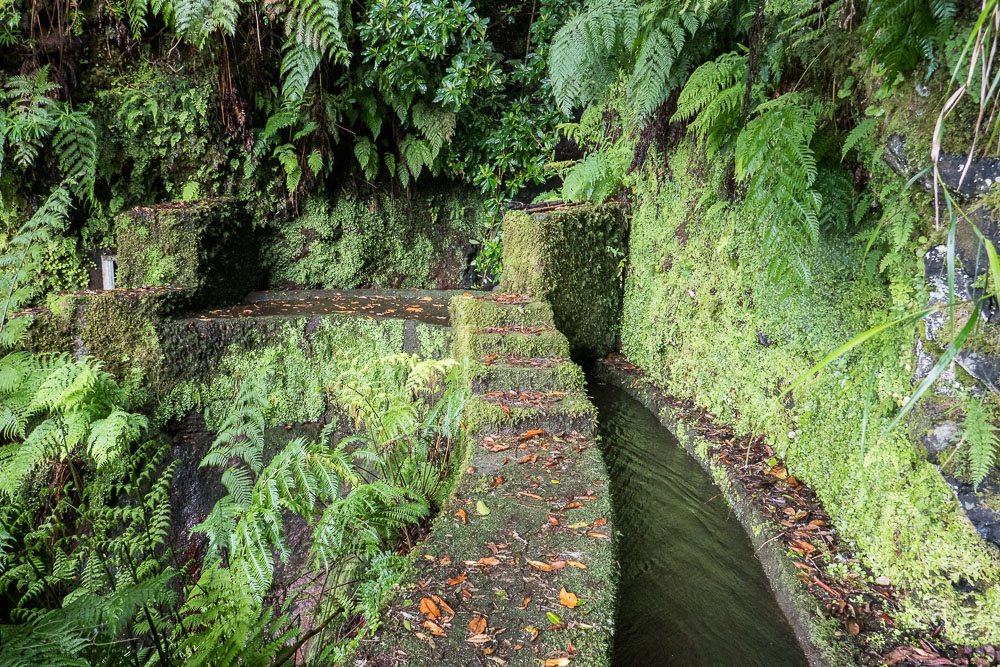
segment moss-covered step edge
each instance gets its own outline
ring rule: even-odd
[[[481,431],[502,436],[518,435],[528,430],[539,428],[552,433],[569,432],[575,431],[588,437],[593,434],[597,411],[583,392],[571,393],[567,392],[559,402],[541,407],[510,407],[506,410],[499,404],[485,400],[478,395],[473,395],[466,404],[464,417],[467,427],[473,432]]]
[[[453,325],[471,328],[477,330],[489,327],[515,326],[554,326],[554,317],[552,309],[548,302],[532,299],[524,303],[505,303],[499,302],[485,295],[479,295],[467,291],[462,297],[451,302],[452,319]]]
[[[816,599],[806,591],[797,577],[797,570],[777,536],[778,532],[770,521],[757,510],[749,493],[739,479],[730,476],[730,469],[713,461],[708,454],[709,442],[688,432],[672,407],[666,403],[648,380],[637,381],[634,375],[603,361],[596,364],[593,371],[596,378],[623,390],[644,405],[676,436],[683,447],[707,472],[719,488],[749,537],[779,605],[812,667],[847,667],[859,664],[855,645],[845,638],[838,637],[839,627],[835,621],[821,613]]]
[[[499,361],[487,364],[477,360],[470,362],[468,372],[474,393],[483,393],[517,387],[523,390],[546,392],[558,390],[583,391],[585,387],[585,379],[582,369],[576,364],[565,362],[556,362],[547,367],[537,367],[513,365]]]
[[[482,333],[466,328],[455,327],[455,357],[468,356],[474,358],[481,359],[490,355],[511,355],[527,357],[550,357],[562,359],[570,358],[569,341],[558,331],[553,328],[548,328],[536,333],[527,334],[514,331],[502,333]]]

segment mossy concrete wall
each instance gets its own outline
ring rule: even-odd
[[[341,194],[334,198],[315,196],[306,201],[301,215],[280,225],[269,239],[265,250],[270,286],[277,289],[384,287],[432,288],[443,289],[470,285],[470,263],[479,248],[471,242],[482,237],[487,219],[481,196],[472,191],[453,188],[438,190],[419,188],[408,197],[377,192],[364,195]]]
[[[151,286],[168,286],[189,288],[190,307],[234,303],[248,293],[264,286],[265,278],[260,259],[259,241],[241,203],[232,199],[208,199],[192,202],[177,202],[148,207],[137,207],[119,216],[116,222],[117,261],[116,286],[123,288],[139,288]]]
[[[28,348],[37,352],[61,352],[93,356],[125,386],[133,407],[155,409],[162,420],[183,416],[184,411],[227,400],[219,375],[271,372],[275,389],[275,407],[270,416],[273,422],[315,421],[327,411],[329,395],[326,386],[350,362],[401,353],[415,354],[423,358],[444,358],[451,353],[452,338],[449,326],[392,318],[369,318],[366,314],[280,315],[237,318],[204,317],[175,319],[171,316],[190,302],[186,290],[164,289],[72,294],[50,300],[50,311],[37,316],[29,331]]]
[[[623,353],[669,393],[694,400],[741,433],[765,433],[771,446],[783,456],[793,474],[816,489],[840,531],[872,568],[910,592],[900,616],[906,624],[944,623],[945,635],[963,644],[1000,642],[1000,561],[996,548],[984,541],[969,522],[947,482],[903,429],[885,430],[912,389],[914,327],[896,327],[837,361],[812,381],[784,398],[781,393],[823,356],[860,333],[926,303],[918,252],[887,281],[860,270],[864,248],[849,232],[826,231],[817,246],[801,248],[812,280],[769,278],[772,256],[763,235],[769,226],[756,212],[723,198],[725,170],[705,164],[687,141],[659,169],[670,177],[658,177],[650,170],[639,183],[633,210],[621,336]]]
[[[613,204],[577,206],[552,212],[532,215],[521,211],[511,211],[504,216],[503,227],[504,246],[501,291],[531,295],[551,303],[557,328],[566,335],[575,354],[597,357],[607,354],[615,345],[618,332],[621,303],[620,271],[624,257],[626,229],[619,207]]]

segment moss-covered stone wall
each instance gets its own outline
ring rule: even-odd
[[[468,284],[470,262],[478,249],[471,241],[482,237],[486,219],[482,198],[470,190],[452,189],[439,191],[417,189],[410,197],[380,193],[362,196],[342,194],[332,199],[317,195],[307,201],[300,216],[280,226],[267,245],[266,258],[272,288],[312,288],[401,287],[446,289]]]
[[[909,593],[904,608],[894,617],[898,626],[944,622],[946,636],[963,643],[1000,642],[1000,562],[996,548],[984,541],[968,521],[945,479],[903,428],[886,430],[912,389],[914,326],[894,328],[835,362],[812,381],[785,398],[781,393],[816,361],[860,333],[927,302],[917,247],[907,251],[908,261],[888,280],[862,271],[864,248],[849,231],[826,230],[815,247],[802,247],[811,280],[769,278],[772,258],[763,235],[769,225],[741,203],[724,200],[725,170],[709,164],[686,141],[658,170],[671,176],[658,178],[651,169],[639,183],[633,213],[621,335],[622,351],[671,394],[691,398],[742,433],[763,433],[794,474],[817,490],[840,531],[875,571],[883,572]]]
[[[567,337],[574,353],[589,356],[604,356],[616,343],[621,302],[620,271],[625,250],[625,223],[618,207],[612,204],[598,205],[583,205],[547,213],[531,215],[522,211],[510,211],[503,220],[504,252],[501,291],[531,295],[547,301],[551,304],[557,326]]]
[[[119,216],[116,223],[117,262],[116,285],[123,288],[138,288],[150,286],[170,286],[190,288],[190,307],[231,303],[236,302],[248,293],[264,286],[265,278],[259,257],[260,250],[253,226],[240,203],[232,199],[211,199],[192,202],[178,202],[148,207],[137,207]]]
[[[361,316],[329,316],[272,317],[210,320],[184,320],[168,323],[163,329],[164,375],[155,397],[157,422],[163,423],[182,418],[191,409],[206,414],[209,428],[213,427],[212,416],[225,414],[224,406],[231,398],[233,379],[255,375],[266,376],[270,407],[266,414],[267,425],[316,421],[334,412],[334,401],[338,393],[332,384],[346,369],[363,366],[374,359],[400,353],[416,354],[422,358],[439,357],[450,348],[450,333],[446,327],[395,319],[374,320]],[[417,333],[413,337],[407,331],[411,326]]]

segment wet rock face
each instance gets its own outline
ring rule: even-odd
[[[1000,486],[995,479],[989,479],[977,489],[973,489],[972,485],[950,480],[949,481],[969,519],[983,538],[995,544],[1000,545],[1000,510],[1000,503]]]
[[[969,161],[967,155],[942,154],[938,161],[938,173],[942,184],[953,194],[967,200],[981,197],[989,192],[993,185],[1000,182],[1000,158],[975,158]],[[897,133],[888,137],[883,158],[888,166],[899,175],[909,178],[919,169],[924,169],[923,165],[911,166],[907,153],[906,137]],[[929,193],[933,188],[933,176],[929,168],[917,181]]]
[[[963,348],[956,356],[954,363],[985,386],[995,389],[1000,388],[1000,357]],[[930,289],[929,305],[947,305],[949,300],[946,259],[946,246],[940,245],[928,251],[924,258],[925,280]],[[943,308],[923,318],[926,340],[937,343],[942,349],[950,342],[944,336],[950,332],[950,312],[948,308]],[[963,266],[956,263],[953,291],[955,301],[969,302],[982,296],[984,290],[973,287],[974,278],[967,273]],[[937,359],[926,347],[923,340],[918,340],[916,350],[917,361],[915,379],[919,380],[927,376]],[[950,388],[958,386],[953,366],[943,374],[937,388],[940,393],[950,393]],[[971,310],[971,305],[956,306],[956,328],[963,326]],[[984,322],[997,317],[992,301],[982,304],[981,315]],[[964,387],[975,393],[981,392],[981,387]]]

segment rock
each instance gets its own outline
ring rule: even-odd
[[[908,178],[910,169],[909,165],[909,161],[906,154],[906,145],[905,136],[898,134],[892,134],[887,138],[885,150],[883,154],[883,159],[892,170],[899,175]]]
[[[995,391],[1000,389],[1000,357],[967,350],[961,350],[954,360],[970,375]]]
[[[950,448],[958,436],[961,430],[958,424],[951,422],[945,422],[936,426],[922,437],[922,442],[928,453],[933,459]]]
[[[975,158],[966,166],[969,155],[941,154],[938,161],[938,171],[941,183],[954,195],[966,200],[977,198],[987,194],[995,183],[1000,182],[1000,158]],[[883,159],[892,170],[901,176],[910,178],[918,169],[911,166],[907,153],[906,138],[900,134],[892,134],[887,138]],[[929,192],[933,191],[933,178],[930,168],[926,170],[917,181],[923,189]],[[919,164],[919,169],[924,169],[930,162],[929,155]]]
[[[950,479],[949,483],[955,491],[957,497],[972,524],[984,539],[1000,546],[1000,513],[993,508],[998,507],[997,501],[1000,497],[1000,486],[995,479],[989,479],[976,490],[969,484]]]
[[[947,248],[943,244],[929,249],[924,258],[924,278],[931,290],[928,306],[949,304],[949,291],[946,260]],[[982,291],[972,289],[973,279],[957,264],[954,279],[954,300],[959,301],[969,301]],[[938,335],[950,318],[949,308],[942,308],[924,318],[926,335],[929,340],[938,340]],[[964,323],[960,318],[956,325],[960,327]]]

